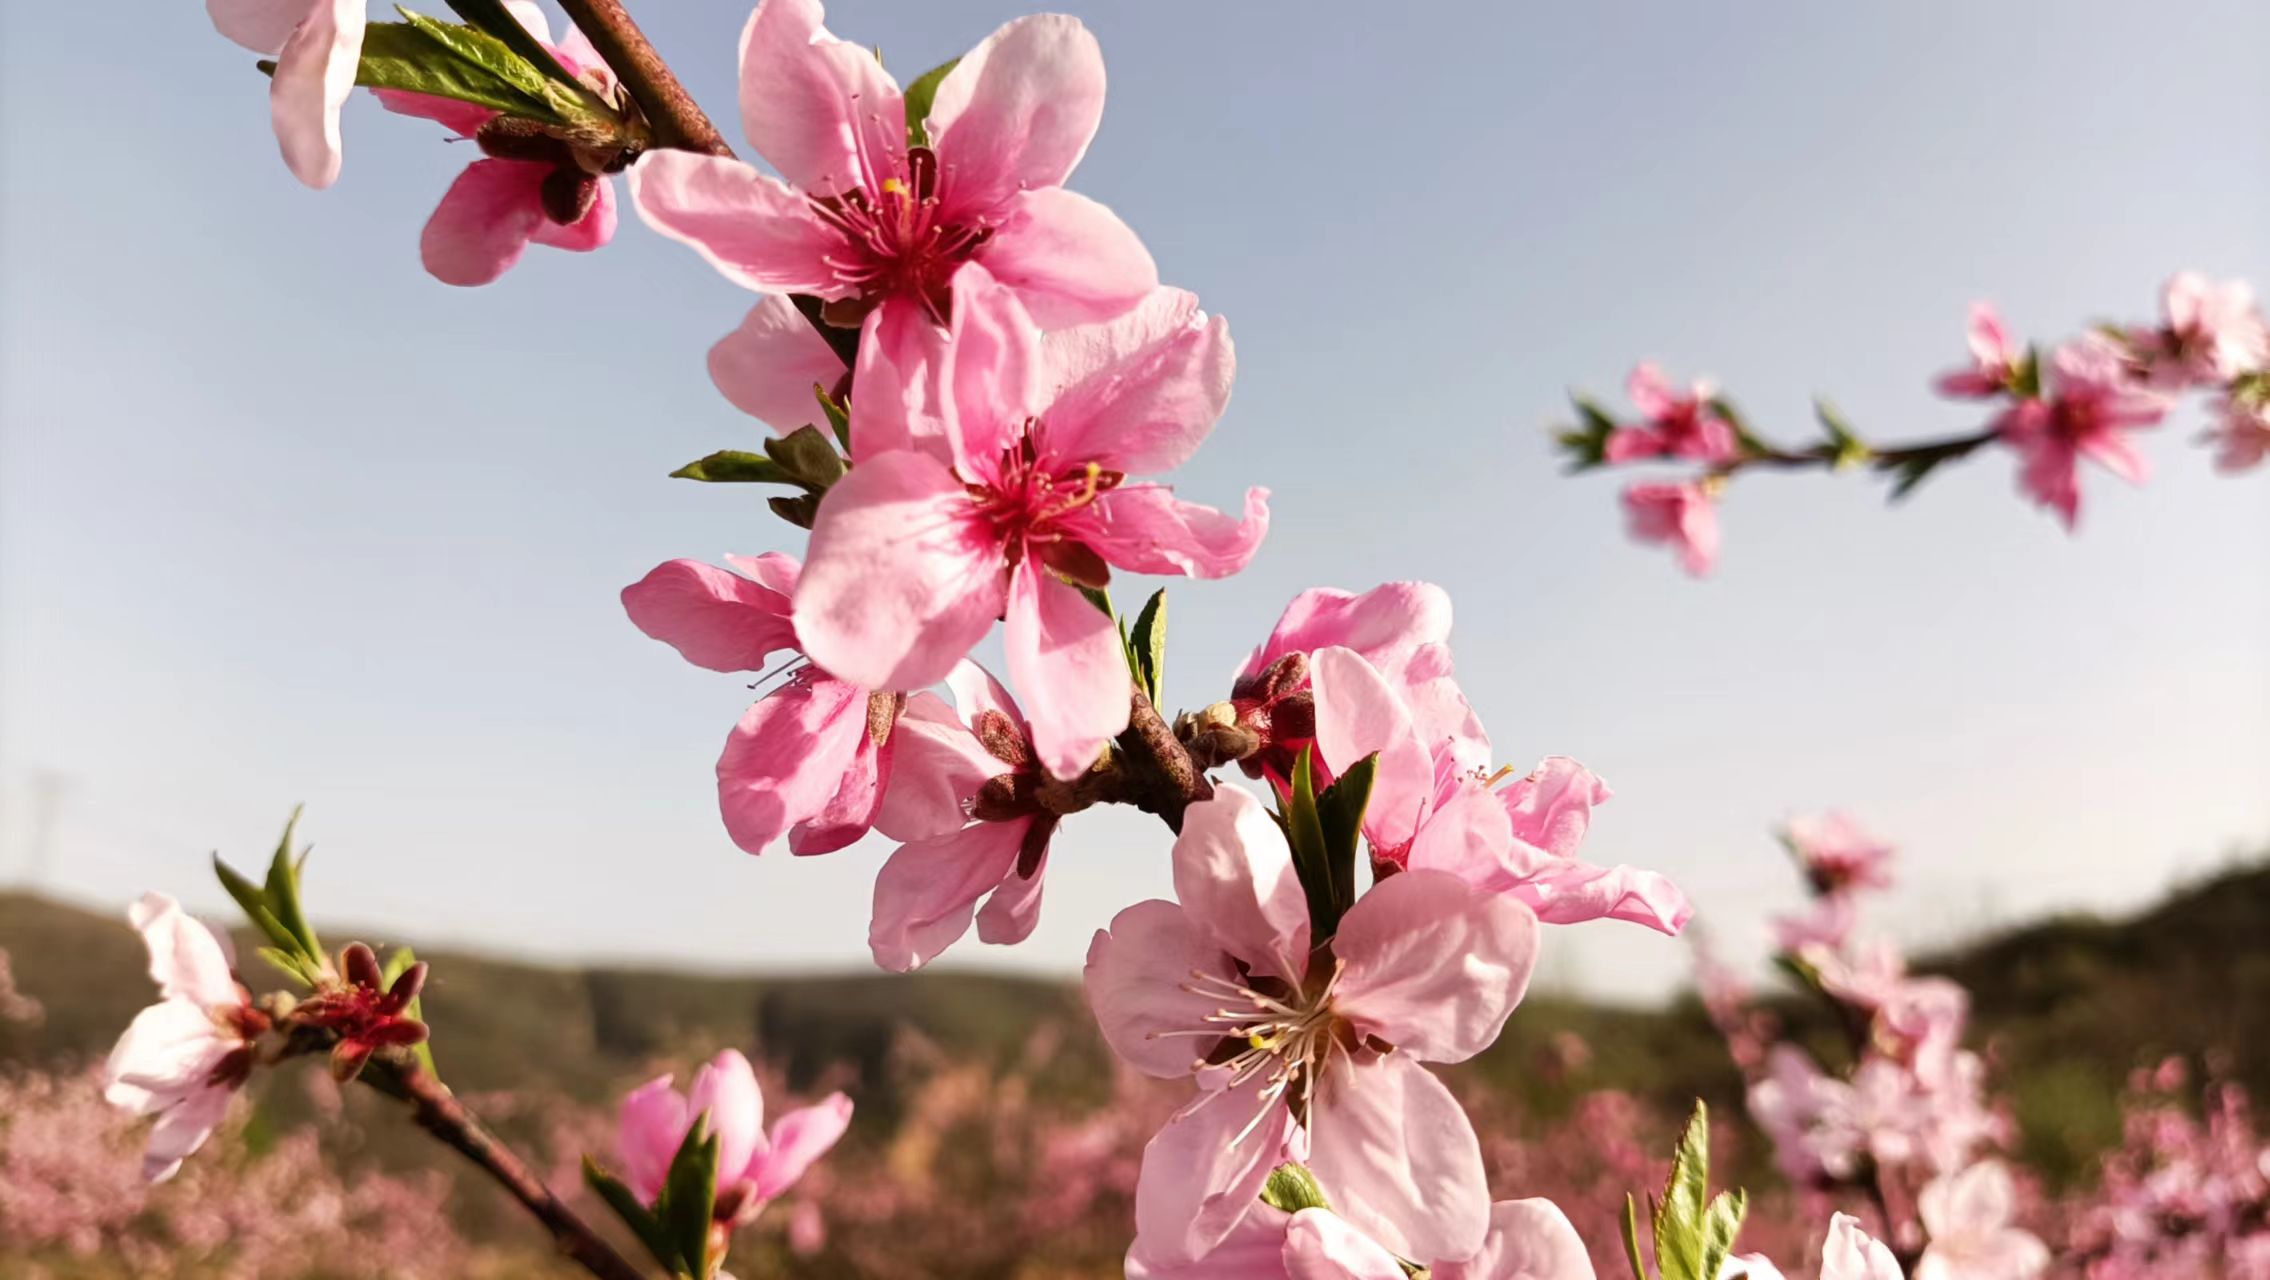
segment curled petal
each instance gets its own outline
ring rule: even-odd
[[[1216,579],[1240,572],[1257,552],[1269,526],[1268,489],[1255,486],[1247,491],[1241,517],[1228,515],[1208,506],[1179,501],[1166,486],[1133,485],[1106,492],[1090,505],[1061,522],[1113,566],[1138,573]]]
[[[784,594],[738,574],[698,561],[682,559],[664,563],[621,592],[623,605],[632,622],[645,634],[672,646],[690,663],[715,671],[761,671],[772,653],[796,647],[788,600]]]
[[[365,0],[316,0],[279,50],[271,84],[271,111],[273,128],[288,167],[307,186],[320,189],[330,186],[339,174],[342,161],[339,114],[354,85],[365,28]]]
[[[733,159],[673,149],[659,149],[646,152],[629,171],[632,202],[643,220],[660,234],[690,246],[733,282],[758,291],[800,293],[834,298],[846,292],[824,259],[843,248],[842,235],[819,220],[799,192]]]
[[[1342,964],[1334,1002],[1361,1029],[1419,1060],[1461,1062],[1491,1044],[1524,994],[1537,957],[1537,922],[1527,909],[1503,897],[1485,893],[1444,872],[1415,869],[1377,883],[1346,913],[1333,946]]]
[[[1106,88],[1104,64],[1097,40],[1075,17],[1047,13],[1015,19],[999,28],[964,56],[938,86],[927,122],[941,159],[958,179],[951,194],[958,208],[992,210],[1022,189],[1059,187],[1078,164],[1100,123]]]
[[[420,245],[422,262],[429,274],[442,283],[459,286],[477,286],[495,281],[520,259],[537,227],[545,220],[538,191],[549,169],[542,165],[523,161],[488,158],[473,162],[455,179],[423,229]]]
[[[1160,285],[1156,264],[1136,234],[1109,208],[1083,195],[1056,187],[1028,189],[1009,201],[1007,219],[979,253],[984,268],[1016,294],[1039,325],[1051,329],[1109,320],[1137,304]]]
[[[1555,756],[1543,759],[1529,775],[1508,785],[1498,793],[1519,839],[1557,857],[1573,857],[1587,834],[1592,808],[1612,798],[1613,792],[1602,779],[1571,758]]]
[[[838,680],[816,679],[783,687],[750,707],[730,736],[716,767],[720,806],[726,829],[737,846],[750,854],[759,854],[797,825],[821,813],[836,795],[866,735],[868,701],[866,691]]]
[[[1020,819],[1004,822],[978,822],[950,834],[909,842],[892,854],[877,876],[869,941],[876,964],[889,971],[906,972],[925,965],[968,931],[978,900],[1013,875],[1024,835],[1032,819]]]
[[[853,1103],[839,1091],[809,1107],[792,1110],[778,1120],[771,1130],[769,1146],[750,1163],[748,1177],[755,1183],[757,1199],[764,1202],[773,1199],[797,1182],[813,1163],[833,1147],[847,1129],[853,1113]]]
[[[1692,915],[1692,907],[1679,887],[1662,874],[1623,865],[1604,867],[1568,860],[1520,881],[1506,891],[1514,897],[1529,904],[1542,922],[1559,925],[1611,919],[1640,924],[1670,936],[1677,936]]]

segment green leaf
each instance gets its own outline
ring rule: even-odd
[[[1753,433],[1744,417],[1729,399],[1722,397],[1714,397],[1708,401],[1709,407],[1730,425],[1744,451],[1751,454],[1771,453],[1771,447]]]
[[[930,140],[926,124],[937,90],[944,79],[962,60],[958,57],[935,67],[924,73],[907,86],[903,93],[908,147],[929,147]]]
[[[1572,395],[1572,403],[1580,418],[1580,426],[1554,433],[1556,441],[1569,456],[1571,474],[1604,465],[1607,442],[1617,428],[1614,420],[1594,401],[1584,395]]]
[[[1165,589],[1161,588],[1150,597],[1137,615],[1127,643],[1136,678],[1155,708],[1162,698],[1167,618]]]
[[[721,450],[690,463],[670,473],[670,477],[717,483],[766,483],[789,484],[795,483],[772,459],[761,454],[738,450]]]
[[[301,903],[297,863],[292,851],[296,828],[303,811],[302,807],[295,807],[273,856],[264,887],[265,901],[277,921],[291,937],[305,959],[311,962],[319,973],[326,966],[326,957],[318,938],[306,919]]]
[[[586,1155],[582,1163],[584,1181],[630,1230],[660,1265],[674,1272],[679,1266],[676,1245],[666,1228],[638,1199],[628,1187]]]
[[[816,382],[812,385],[814,393],[829,426],[841,447],[848,453],[851,447],[848,400],[837,401],[822,384]]]
[[[1894,465],[1893,470],[1896,477],[1889,495],[1890,500],[1897,501],[1904,498],[1922,482],[1938,466],[1939,458],[1924,456],[1904,460]]]
[[[1379,753],[1373,753],[1348,768],[1317,798],[1316,809],[1333,895],[1333,925],[1353,904],[1355,896],[1355,869],[1362,822],[1376,773]]]
[[[1747,1210],[1746,1193],[1740,1190],[1721,1193],[1713,1199],[1706,1213],[1702,1261],[1703,1275],[1716,1280],[1732,1252]]]
[[[1295,764],[1289,793],[1281,811],[1294,866],[1309,906],[1312,940],[1320,942],[1336,930],[1340,912],[1337,906],[1340,895],[1333,881],[1331,862],[1313,790],[1313,747],[1304,746]]]
[[[237,903],[254,925],[278,947],[288,949],[296,955],[298,942],[269,909],[265,892],[226,864],[216,852],[213,856],[213,865],[217,876],[224,888]]]
[[[1674,1153],[1672,1169],[1653,1217],[1653,1244],[1660,1280],[1716,1280],[1732,1247],[1746,1209],[1746,1198],[1739,1193],[1723,1193],[1713,1199],[1709,1195],[1709,1156],[1707,1109],[1699,1099]]]
[[[1310,1171],[1300,1164],[1289,1162],[1274,1169],[1266,1181],[1260,1197],[1264,1203],[1287,1213],[1296,1213],[1304,1209],[1330,1209],[1330,1204],[1322,1189]]]
[[[1635,1280],[1648,1280],[1638,1232],[1638,1212],[1635,1198],[1627,1192],[1623,1216],[1623,1245]]]
[[[592,99],[595,107],[597,100],[556,57],[548,47],[519,22],[500,0],[445,0],[449,7],[472,26],[496,38],[555,83],[568,87],[575,94]]]
[[[763,450],[779,467],[789,480],[815,493],[824,492],[846,473],[846,464],[827,434],[816,426],[807,424],[784,436],[768,439]]]
[[[1116,617],[1116,613],[1107,589],[1075,583],[1076,587],[1088,601],[1108,617]]]
[[[309,964],[293,950],[270,946],[263,946],[256,949],[256,954],[285,976],[303,985],[313,986],[320,977],[320,972],[311,972]]]
[[[706,1277],[709,1231],[713,1216],[719,1140],[709,1129],[709,1114],[704,1110],[696,1118],[674,1155],[655,1209],[685,1274],[699,1278]]]
[[[1842,471],[1863,464],[1871,457],[1871,452],[1852,429],[1848,421],[1834,405],[1825,399],[1815,399],[1815,413],[1832,447],[1832,466]]]
[[[552,104],[553,92],[546,77],[498,40],[472,28],[441,23],[404,11],[404,23],[374,23],[367,26],[355,83],[359,86],[409,91],[471,103],[504,113],[560,126],[573,122]]]
[[[820,495],[807,493],[791,496],[781,496],[768,499],[766,506],[779,517],[797,527],[810,530],[816,522]]]

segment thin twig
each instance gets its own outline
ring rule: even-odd
[[[415,1065],[386,1070],[384,1079],[371,1078],[380,1071],[375,1063],[370,1076],[372,1084],[409,1102],[416,1123],[488,1174],[536,1217],[552,1237],[563,1255],[602,1280],[645,1280],[644,1273],[615,1250],[544,1184],[532,1170],[463,1106],[439,1079]]]
[[[620,0],[561,0],[562,8],[607,63],[647,117],[659,146],[731,157],[732,149],[633,21]]]

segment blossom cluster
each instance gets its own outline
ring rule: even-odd
[[[2270,1142],[2256,1132],[2245,1092],[2234,1083],[2210,1081],[2196,1110],[2186,1105],[2190,1074],[2182,1060],[2170,1058],[2152,1069],[2137,1071],[2124,1104],[2124,1145],[2105,1156],[2098,1193],[2074,1217],[2068,1249],[2088,1280],[2159,1280],[2163,1277],[2220,1275],[2241,1278],[2270,1276]]]
[[[2215,448],[2214,468],[2228,475],[2256,469],[2270,453],[2270,331],[2250,285],[2184,271],[2165,282],[2157,323],[2096,327],[2043,353],[2015,342],[1993,304],[1978,302],[1969,313],[1967,364],[1938,376],[1933,387],[1947,398],[1993,402],[1999,407],[1982,431],[1906,446],[1869,447],[1825,401],[1817,408],[1824,439],[1815,445],[1785,449],[1760,439],[1708,380],[1678,389],[1652,363],[1638,365],[1625,385],[1636,418],[1620,422],[1583,397],[1575,402],[1584,424],[1558,437],[1576,469],[1664,461],[1688,470],[1680,479],[1632,483],[1621,496],[1632,538],[1667,545],[1691,575],[1709,573],[1722,545],[1717,506],[1733,477],[1751,470],[1867,467],[1893,478],[1893,497],[1901,497],[1938,467],[1996,443],[2018,456],[2018,488],[2072,529],[2080,518],[2080,464],[2086,460],[2133,484],[2143,484],[2150,470],[2134,434],[2162,423],[2185,392],[2206,393],[2215,422],[2201,439]]]

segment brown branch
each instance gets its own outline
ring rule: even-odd
[[[550,1234],[563,1255],[602,1280],[646,1280],[643,1272],[624,1258],[548,1188],[544,1182],[456,1099],[440,1080],[414,1064],[385,1071],[379,1079],[377,1064],[366,1078],[381,1089],[410,1103],[415,1123],[478,1166],[532,1213]]]
[[[646,116],[659,146],[730,157],[732,149],[679,81],[618,0],[561,0],[562,8],[592,44]]]
[[[1131,772],[1125,799],[1144,811],[1159,815],[1175,832],[1180,832],[1183,812],[1188,805],[1212,797],[1212,784],[1144,693],[1137,689],[1132,694],[1129,727],[1116,739]]]

